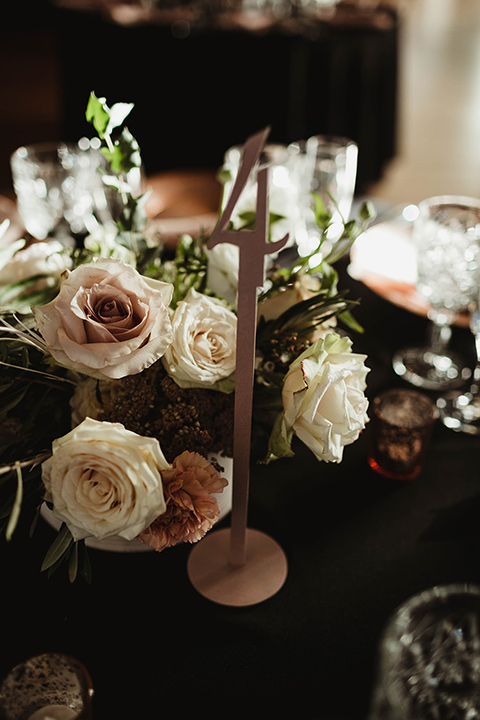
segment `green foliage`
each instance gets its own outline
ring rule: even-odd
[[[41,571],[46,571],[49,577],[62,565],[66,563],[68,568],[68,574],[70,582],[73,583],[79,575],[84,578],[86,582],[90,583],[92,579],[92,570],[88,553],[83,540],[79,541],[75,541],[66,525],[63,523],[55,539],[46,554],[41,567]]]
[[[99,137],[105,144],[100,150],[106,162],[106,169],[102,170],[102,175],[104,183],[118,192],[121,203],[121,208],[117,222],[119,233],[130,233],[129,241],[131,249],[136,251],[139,238],[135,237],[144,231],[147,219],[144,207],[146,198],[142,195],[136,197],[128,179],[129,172],[136,169],[140,171],[142,162],[138,143],[128,129],[124,126],[119,133],[118,131],[135,105],[127,103],[117,103],[110,108],[106,103],[105,98],[98,98],[93,91],[89,98],[86,111],[86,118],[93,126]],[[114,137],[113,131],[117,131]]]

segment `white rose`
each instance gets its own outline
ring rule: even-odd
[[[137,536],[166,510],[161,472],[172,468],[164,457],[157,439],[143,437],[125,429],[122,424],[101,422],[88,418],[70,432],[52,443],[52,456],[42,464],[42,478],[47,491],[46,499],[53,503],[53,514],[67,525],[75,540],[93,536],[100,539],[116,535],[132,541]]]
[[[344,446],[353,443],[364,428],[367,421],[368,401],[364,394],[368,369],[364,364],[366,356],[351,352],[351,340],[329,333],[306,350],[293,362],[284,380],[282,395],[284,411],[277,421],[271,440],[271,456],[292,455],[290,444],[294,434],[311,449],[319,461],[338,462],[342,460]]]
[[[239,247],[230,243],[221,243],[210,249],[206,250],[207,259],[208,263],[207,268],[207,286],[215,295],[223,299],[230,304],[236,304],[238,287],[239,259]]]
[[[80,266],[71,272],[53,301],[43,306],[33,308],[37,327],[54,359],[61,364],[94,377],[116,379],[138,373],[151,365],[162,356],[172,339],[172,331],[168,308],[173,292],[171,284],[143,277],[132,267],[118,260],[101,258]]]
[[[209,290],[216,296],[224,300],[232,306],[236,306],[237,302],[238,285],[239,265],[239,247],[231,243],[225,242],[217,245],[210,249],[206,248],[207,262],[207,278],[206,283]],[[265,272],[272,263],[271,257],[266,254],[264,264]]]
[[[52,240],[32,243],[18,250],[0,269],[0,285],[8,285],[22,282],[36,276],[46,276],[50,281],[45,284],[55,286],[64,271],[71,268],[72,264],[71,259],[60,242]]]
[[[181,387],[206,387],[232,391],[236,357],[236,337],[237,319],[235,314],[231,311],[218,299],[201,294],[191,288],[184,301],[179,302],[172,319],[173,339],[162,360],[167,371]]]

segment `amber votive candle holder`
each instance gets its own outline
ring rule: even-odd
[[[375,397],[371,405],[372,413],[372,435],[368,459],[369,465],[374,471],[387,478],[407,481],[416,478],[421,472],[435,422],[438,416],[437,408],[430,398],[423,393],[412,389],[400,388],[393,388],[384,391]]]

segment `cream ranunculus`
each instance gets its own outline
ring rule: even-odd
[[[364,394],[368,369],[364,363],[367,356],[351,352],[351,340],[333,333],[329,333],[306,350],[293,362],[284,380],[282,395],[284,411],[277,420],[270,443],[270,458],[292,455],[291,441],[294,434],[314,453],[318,460],[329,462],[340,462],[343,457],[343,447],[356,441],[368,420],[368,401]]]
[[[158,440],[137,435],[118,423],[101,422],[88,418],[70,432],[52,443],[52,456],[42,464],[42,478],[47,491],[46,499],[53,504],[53,514],[68,526],[75,540],[93,536],[100,539],[116,535],[128,540],[134,539],[166,510],[161,473],[172,468],[162,453]]]
[[[164,354],[172,339],[172,330],[168,307],[174,287],[170,284],[143,277],[132,267],[119,260],[100,258],[73,270],[62,284],[59,293],[54,300],[46,305],[33,309],[38,329],[54,359],[62,365],[95,377],[116,379],[137,373],[150,366]]]
[[[162,360],[168,373],[181,387],[204,387],[232,391],[234,386],[233,374],[235,370],[236,352],[236,337],[237,317],[222,301],[191,289],[184,300],[178,304],[172,319],[173,331],[173,339]]]

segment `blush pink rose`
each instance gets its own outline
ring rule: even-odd
[[[43,306],[33,308],[37,327],[54,359],[60,364],[94,377],[116,379],[141,372],[162,357],[172,340],[172,329],[168,308],[172,296],[173,285],[141,276],[133,267],[115,259],[101,259],[76,267],[62,284],[59,293],[53,301]]]
[[[217,522],[220,512],[218,501],[212,494],[222,492],[228,483],[213,466],[210,462],[198,453],[185,451],[174,460],[171,470],[162,471],[162,479],[167,508],[139,537],[141,541],[159,551],[182,542],[197,543]]]

